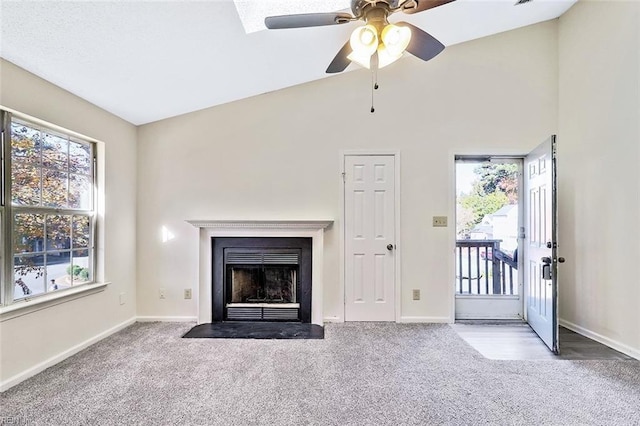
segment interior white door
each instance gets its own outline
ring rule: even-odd
[[[344,218],[345,240],[345,321],[395,321],[395,157],[391,155],[346,155],[344,167],[344,189],[345,205]]]
[[[552,136],[549,140],[540,145],[525,158],[524,179],[525,184],[526,210],[525,256],[524,261],[527,322],[553,352],[559,353],[558,336],[557,305],[557,206],[556,183],[556,137]]]

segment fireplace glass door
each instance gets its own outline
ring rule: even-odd
[[[230,303],[234,304],[241,303],[297,303],[296,293],[297,281],[297,265],[227,265],[227,276],[229,279],[229,293],[231,297]]]

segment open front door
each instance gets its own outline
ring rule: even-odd
[[[555,135],[534,150],[525,158],[524,171],[524,185],[526,201],[525,218],[526,233],[524,246],[525,250],[524,265],[527,321],[532,328],[554,353],[559,353],[557,310],[557,263],[565,260],[557,257],[557,216],[556,173],[556,139]]]

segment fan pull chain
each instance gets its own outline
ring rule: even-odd
[[[372,72],[372,81],[371,104],[371,113],[375,113],[374,102],[374,95],[373,91],[378,89],[377,78],[377,74],[379,67],[379,58],[377,50],[371,55],[370,62],[370,68]]]
[[[377,68],[373,68],[375,69],[372,69],[372,81],[371,102],[371,108],[370,112],[373,113],[375,112],[374,103],[374,90],[378,90],[379,86],[377,82]]]

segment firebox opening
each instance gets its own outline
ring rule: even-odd
[[[230,298],[229,302],[233,304],[242,303],[273,303],[277,304],[290,303],[297,303],[297,265],[281,265],[275,266],[253,265],[227,265],[227,275]]]

